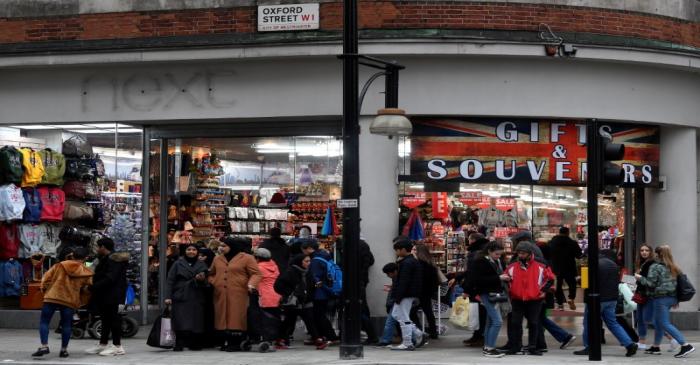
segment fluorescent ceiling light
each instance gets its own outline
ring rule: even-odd
[[[13,128],[29,130],[43,130],[56,129],[52,126],[46,125],[14,125],[9,127]]]
[[[424,188],[424,184],[412,184],[414,185],[409,185],[409,188],[414,189],[422,189]]]
[[[69,132],[77,133],[90,134],[98,134],[115,133],[115,129],[79,129],[75,130],[69,130]]]

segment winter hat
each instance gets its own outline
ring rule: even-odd
[[[529,231],[525,230],[514,234],[511,238],[512,242],[527,241],[531,241],[532,239],[532,233]]]
[[[535,252],[534,244],[528,241],[521,241],[517,246],[515,251],[518,252],[526,252],[532,254]]]
[[[257,248],[254,252],[254,256],[261,259],[268,260],[266,259],[271,259],[271,253],[268,249],[262,248]]]

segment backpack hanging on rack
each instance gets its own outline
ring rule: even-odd
[[[93,154],[93,150],[91,144],[84,136],[76,135],[71,137],[67,140],[63,142],[62,152],[65,156],[78,157],[84,157],[82,156],[91,157]]]

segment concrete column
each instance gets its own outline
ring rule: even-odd
[[[676,262],[696,287],[700,281],[700,271],[698,267],[700,252],[698,236],[698,158],[696,130],[692,128],[676,127],[661,127],[660,175],[667,178],[665,190],[648,189],[646,193],[646,230],[647,242],[655,246],[666,244],[671,246]],[[680,328],[695,329],[700,328],[700,313],[698,307],[700,296],[696,296],[692,301],[681,304],[680,310],[673,312],[674,321]]]
[[[386,317],[385,303],[387,294],[383,291],[383,286],[392,282],[380,271],[384,265],[395,260],[392,244],[392,240],[398,233],[398,190],[397,181],[398,139],[369,134],[369,126],[374,118],[361,116],[360,121],[361,128],[360,141],[360,183],[362,188],[361,203],[361,236],[368,242],[375,258],[375,264],[370,269],[370,281],[367,291],[368,303],[373,317]]]

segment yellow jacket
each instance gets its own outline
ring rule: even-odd
[[[34,187],[41,183],[45,171],[42,159],[39,153],[29,148],[22,148],[20,151],[22,155],[22,163],[24,171],[21,187]]]
[[[44,296],[44,302],[59,304],[76,309],[88,303],[89,299],[89,293],[87,289],[92,283],[92,276],[95,274],[80,261],[72,260],[66,260],[55,265],[43,276],[41,286]]]

